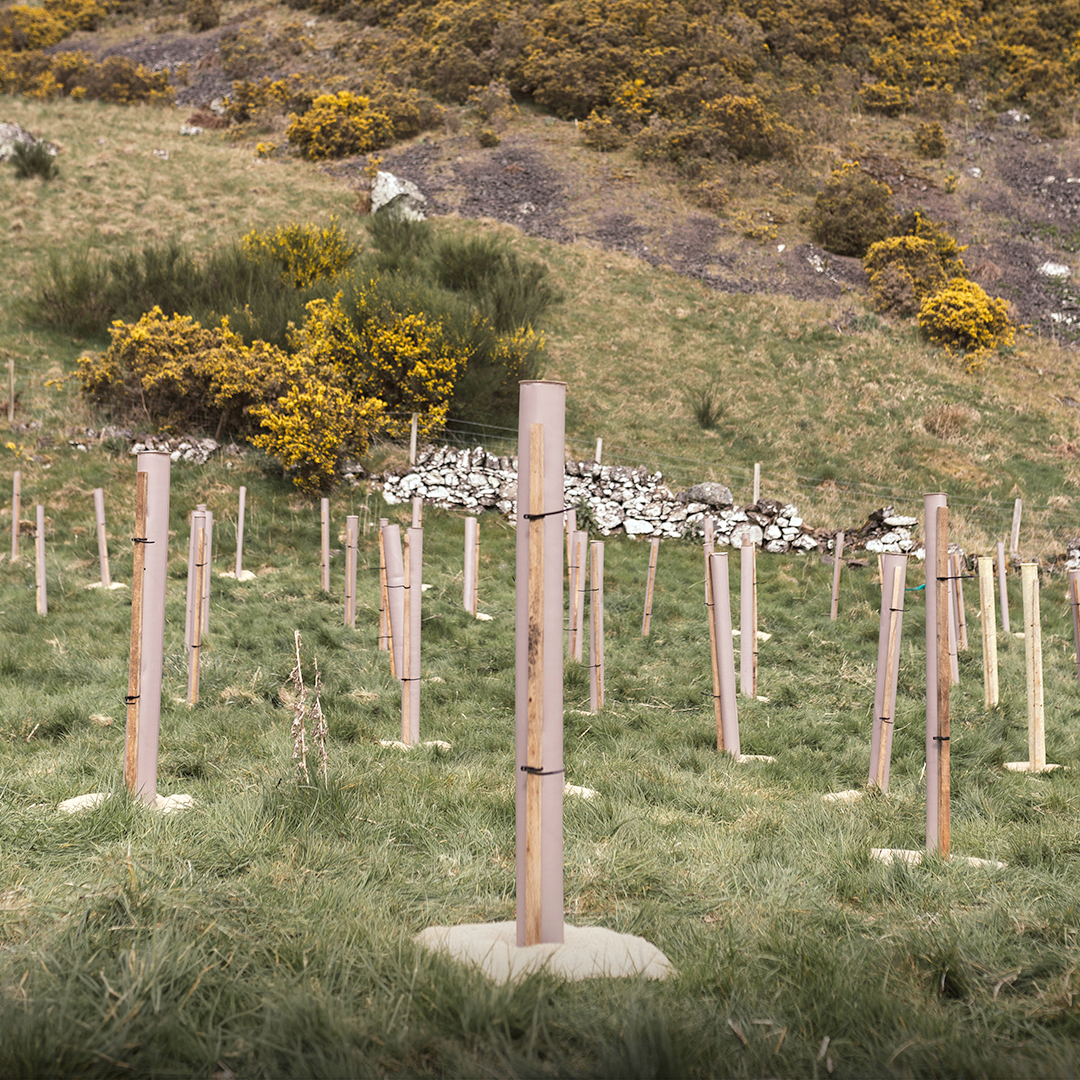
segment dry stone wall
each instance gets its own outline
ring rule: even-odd
[[[564,506],[578,509],[580,522],[589,519],[601,536],[619,533],[642,538],[698,538],[703,535],[705,517],[712,518],[716,543],[740,546],[747,535],[754,544],[771,553],[827,551],[833,546],[832,532],[807,526],[795,505],[767,499],[746,507],[736,505],[729,487],[708,481],[673,494],[660,472],[650,473],[645,467],[608,466],[592,461],[568,461],[565,466]],[[446,447],[425,450],[405,473],[381,477],[384,498],[392,505],[418,497],[436,506],[474,511],[491,508],[505,515],[514,515],[517,491],[517,458],[492,455],[482,448],[462,449]],[[891,506],[873,512],[862,526],[849,530],[846,543],[873,552],[911,553],[917,547],[913,535],[917,519],[896,515]]]

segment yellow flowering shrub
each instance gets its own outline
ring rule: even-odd
[[[238,80],[232,83],[232,94],[224,99],[225,116],[233,123],[239,124],[249,122],[257,112],[269,108],[275,108],[303,113],[310,108],[315,95],[309,81],[299,73],[279,79],[264,77],[260,81]]]
[[[287,142],[303,157],[309,160],[336,158],[368,152],[389,145],[393,137],[392,123],[385,114],[369,109],[369,98],[347,91],[342,91],[336,94],[321,95],[315,98],[310,109],[301,115],[292,114],[286,133]]]
[[[175,96],[166,72],[154,72],[123,57],[109,57],[99,63],[86,54],[74,51],[49,56],[39,51],[0,53],[0,91],[21,94],[44,100],[67,95],[75,100],[96,99],[121,104],[140,102],[161,105],[170,104]]]
[[[59,42],[77,30],[95,30],[105,17],[106,9],[94,0],[45,0],[40,6],[14,5],[0,11],[0,51],[27,51],[44,49]]]
[[[877,113],[887,116],[893,117],[897,116],[907,108],[910,100],[906,90],[899,86],[882,82],[878,82],[861,87],[857,95],[860,103],[868,113]]]
[[[618,149],[625,141],[623,133],[612,120],[598,114],[594,109],[586,119],[579,123],[579,130],[585,145],[600,152],[610,152]]]
[[[344,270],[355,257],[357,249],[347,238],[336,216],[332,216],[329,225],[321,229],[312,224],[292,223],[262,232],[255,230],[243,237],[241,243],[248,256],[256,260],[267,259],[279,265],[284,279],[298,289],[306,288],[320,280],[336,276]]]
[[[967,355],[969,371],[977,368],[989,350],[1012,344],[1015,337],[1015,327],[1009,319],[1006,300],[991,297],[978,285],[966,279],[957,277],[948,281],[944,288],[924,299],[919,309],[918,323],[931,341],[946,348],[949,352]]]

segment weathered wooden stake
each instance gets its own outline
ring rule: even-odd
[[[948,507],[942,506],[936,509],[936,550],[935,554],[937,607],[936,611],[938,676],[937,683],[937,733],[934,739],[938,746],[937,791],[938,815],[937,849],[946,860],[950,855],[950,811],[951,789],[950,764],[951,757],[950,730],[950,682],[951,658],[947,643],[949,627],[948,623],[949,569],[948,546]]]
[[[999,703],[999,690],[996,617],[994,599],[993,558],[986,556],[978,556],[978,569],[980,589],[980,621],[982,632],[984,680],[984,704],[986,708],[996,707]]]
[[[191,645],[189,651],[188,704],[198,703],[202,633],[202,605],[197,603],[194,607]],[[195,596],[201,596],[205,569],[205,534],[204,519],[199,517],[195,519],[196,539],[196,552],[194,566],[189,569],[189,573],[194,572]]]
[[[243,552],[244,530],[247,491],[246,486],[240,486],[239,491],[236,548],[236,556],[235,573],[237,580],[241,578],[242,570]]]
[[[465,611],[475,617],[478,610],[478,583],[479,549],[478,520],[474,517],[466,517],[465,524],[463,591],[463,605]]]
[[[888,790],[892,741],[895,728],[895,711],[904,600],[904,587],[906,579],[907,556],[889,554],[884,556],[882,567],[883,579],[873,726],[868,783],[884,792]]]
[[[403,655],[405,659],[404,673],[402,677],[402,730],[401,741],[407,745],[415,745],[419,740],[421,669],[421,649],[422,555],[423,531],[419,528],[409,528],[404,543],[404,573],[405,577],[403,623]]]
[[[604,659],[604,598],[603,594],[604,578],[604,543],[600,541],[591,541],[590,549],[590,712],[595,713],[604,707],[605,672]]]
[[[843,531],[838,531],[835,536],[834,547],[834,568],[830,614],[830,620],[835,622],[838,612],[839,586],[845,536]]]
[[[728,554],[724,552],[710,555],[710,583],[713,595],[712,612],[717,646],[718,702],[717,751],[725,751],[738,758],[740,754],[736,683],[730,597]]]
[[[321,553],[320,558],[321,580],[321,587],[324,592],[330,592],[330,521],[329,498],[322,498],[320,503],[321,519]]]
[[[588,533],[584,529],[576,532],[575,607],[574,624],[575,628],[574,649],[573,657],[577,663],[583,663],[585,634],[584,629],[588,550]]]
[[[658,537],[651,540],[649,562],[647,574],[644,615],[643,613],[642,634],[643,638],[649,636],[658,552],[660,541]]]
[[[129,793],[147,803],[152,803],[155,798],[164,654],[165,603],[168,556],[168,532],[171,458],[167,452],[145,451],[138,454],[132,595],[132,625],[125,760],[125,782]]]
[[[1010,624],[1006,572],[1006,562],[1004,550],[1004,542],[1000,541],[997,544],[997,561],[1002,630],[1006,634],[1011,633]]]
[[[925,573],[926,579],[925,600],[926,730],[926,782],[927,800],[926,849],[935,851],[939,842],[938,816],[939,808],[939,744],[938,740],[939,674],[938,581],[938,545],[937,510],[946,506],[946,495],[939,493],[924,495],[925,549]],[[947,653],[947,629],[940,639]],[[947,617],[947,601],[943,599],[941,606]],[[945,678],[946,696],[949,682],[948,670]]]
[[[344,625],[355,629],[356,615],[358,520],[358,515],[348,515],[346,519],[346,571],[344,615]]]
[[[519,411],[515,645],[516,661],[515,760],[517,924],[517,945],[563,942],[563,899],[562,806],[563,785],[562,692],[563,573],[562,552],[565,399],[566,387],[561,383],[530,381],[522,382]]]
[[[1022,511],[1022,498],[1016,498],[1014,505],[1014,509],[1010,541],[1010,554],[1015,555],[1019,553],[1019,539]]]
[[[21,471],[16,470],[13,475],[12,525],[11,561],[19,560],[19,530],[21,514]]]
[[[744,535],[741,551],[740,610],[740,690],[745,695],[756,698],[757,688],[758,645],[757,640],[757,613],[756,546],[749,536]]]
[[[1021,565],[1023,600],[1027,689],[1029,762],[1031,771],[1042,771],[1046,765],[1045,738],[1045,712],[1044,707],[1038,565],[1032,562],[1026,562]]]
[[[48,614],[46,579],[44,506],[39,503],[36,508],[36,535],[35,539],[36,569],[36,605],[38,614],[43,616]]]
[[[416,461],[417,447],[418,421],[418,412],[413,412],[411,418],[409,461],[409,465],[415,465]]]

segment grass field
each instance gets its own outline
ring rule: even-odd
[[[1,1071],[7,1076],[684,1075],[1066,1075],[1076,1071],[1077,993],[1080,713],[1066,606],[1059,583],[1047,584],[1043,602],[1050,759],[1074,768],[1039,778],[1006,773],[1001,763],[1027,755],[1022,643],[1004,639],[1002,706],[983,709],[977,627],[953,699],[953,852],[1005,860],[1007,870],[976,870],[934,859],[917,868],[872,863],[871,846],[920,847],[924,823],[922,593],[908,594],[891,793],[842,808],[822,805],[821,794],[865,783],[880,592],[867,569],[845,574],[839,620],[828,622],[831,571],[813,559],[760,559],[761,692],[769,702],[739,700],[743,752],[775,755],[776,765],[738,765],[715,750],[700,551],[688,543],[662,547],[651,638],[639,637],[647,545],[610,541],[607,556],[607,708],[589,716],[586,667],[565,668],[567,781],[597,789],[595,801],[566,800],[566,919],[642,935],[664,950],[679,972],[665,984],[611,981],[573,985],[542,975],[501,990],[411,944],[424,926],[513,918],[513,530],[496,516],[482,519],[481,607],[495,619],[476,623],[460,609],[462,519],[430,510],[425,521],[422,737],[448,740],[453,750],[399,754],[376,743],[398,735],[400,693],[376,644],[378,559],[373,529],[362,529],[357,630],[342,627],[342,553],[336,554],[331,597],[319,591],[317,512],[249,463],[175,467],[159,790],[194,795],[200,806],[183,817],[156,817],[120,795],[129,603],[126,593],[84,589],[97,576],[90,485],[107,486],[114,579],[129,580],[133,462],[95,456],[74,464],[51,508],[48,617],[35,615],[30,562],[0,566],[0,605],[5,623],[0,724],[5,750],[0,783],[0,983]],[[237,485],[249,485],[245,565],[258,574],[249,584],[215,577],[200,705],[184,705],[183,605],[187,510],[204,500],[216,514],[217,570],[232,564]],[[328,780],[297,783],[284,696],[296,628],[323,672],[330,734]],[[333,499],[333,517],[402,518],[359,490]],[[59,800],[100,789],[120,796],[82,817],[57,814]]]
[[[11,308],[50,251],[89,241],[108,251],[176,233],[200,249],[250,227],[347,214],[353,196],[325,174],[291,163],[260,164],[215,139],[182,141],[175,113],[7,101],[8,117],[65,145],[60,181],[17,181],[0,169],[0,358],[17,361],[18,423],[4,461],[23,472],[23,518],[40,502],[48,514],[49,616],[35,615],[32,562],[0,561],[0,1073],[6,1076],[642,1076],[1060,1076],[1078,1073],[1080,716],[1071,630],[1060,576],[1043,579],[1048,758],[1072,768],[1039,778],[1010,774],[1001,766],[1027,753],[1022,643],[1002,640],[1002,706],[983,709],[977,627],[953,699],[953,852],[1007,861],[1007,870],[977,870],[931,858],[920,868],[873,863],[870,847],[918,847],[924,835],[924,655],[921,593],[908,594],[890,794],[843,807],[821,804],[822,793],[862,785],[867,775],[880,590],[868,569],[845,572],[840,619],[828,621],[831,570],[812,558],[761,557],[761,701],[739,700],[743,752],[776,756],[775,765],[738,765],[715,750],[700,549],[672,542],[662,549],[651,638],[639,638],[647,546],[612,540],[607,547],[607,708],[589,716],[586,668],[566,665],[566,779],[599,791],[596,801],[566,801],[566,919],[643,935],[668,954],[679,976],[661,984],[602,980],[573,986],[542,974],[507,989],[416,949],[411,937],[428,925],[513,918],[513,529],[494,515],[482,519],[481,608],[495,619],[476,623],[460,609],[462,519],[426,512],[422,734],[453,746],[404,756],[377,743],[398,733],[399,690],[376,646],[376,537],[364,527],[357,631],[342,626],[342,554],[335,558],[333,596],[318,590],[318,509],[257,455],[174,468],[159,790],[194,795],[199,808],[176,818],[148,814],[120,794],[130,606],[126,593],[84,589],[97,575],[92,489],[105,487],[115,580],[130,581],[135,465],[123,446],[70,450],[68,427],[97,422],[72,389],[46,386],[94,342],[26,328]],[[955,535],[972,551],[1005,534],[1015,496],[1025,497],[1024,551],[1057,555],[1073,527],[1078,414],[1057,401],[1074,387],[1075,359],[1031,340],[977,376],[860,307],[719,295],[608,252],[513,239],[522,251],[546,261],[567,297],[548,323],[549,375],[569,381],[569,451],[583,457],[603,435],[606,459],[660,466],[691,481],[715,476],[745,493],[754,460],[763,462],[764,494],[797,501],[811,524],[848,525],[887,501],[918,510],[922,489],[949,491]],[[203,501],[216,513],[217,571],[230,566],[239,484],[247,484],[246,584],[215,578],[199,706],[184,705],[183,605],[188,510]],[[297,628],[323,672],[330,734],[328,780],[297,783],[285,687]],[[333,521],[403,517],[360,487],[334,493]],[[686,394],[717,376],[724,413],[711,433],[696,428]],[[59,801],[92,790],[118,796],[85,816],[58,815]]]

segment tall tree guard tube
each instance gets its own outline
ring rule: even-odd
[[[171,457],[166,451],[142,451],[137,459],[136,517],[132,590],[132,621],[125,762],[125,782],[129,793],[150,805],[155,799],[163,668]]]
[[[423,529],[416,527],[408,528],[404,548],[404,569],[403,642],[404,672],[402,676],[402,730],[401,741],[407,745],[415,745],[419,740],[420,692],[421,680],[421,640],[422,557]]]
[[[516,614],[515,637],[516,670],[515,751],[517,945],[563,942],[563,851],[562,818],[563,776],[562,549],[566,385],[557,382],[525,381],[520,388],[518,453],[518,499],[516,509]]]
[[[111,577],[109,564],[104,507],[104,497],[102,488],[96,488],[93,492],[95,509],[96,529],[99,554],[99,561],[102,587],[106,589],[111,588]]]
[[[924,494],[925,566],[926,583],[925,594],[926,615],[925,624],[926,705],[926,781],[927,799],[926,846],[928,850],[936,850],[938,843],[938,693],[938,588],[937,575],[938,557],[937,510],[946,506],[946,495],[942,493]],[[946,693],[950,673],[946,670]]]
[[[475,617],[478,609],[478,574],[479,552],[478,518],[469,516],[465,520],[463,579],[463,607],[466,612]]]
[[[404,601],[405,578],[400,527],[395,524],[386,526],[382,529],[386,564],[388,616],[392,670],[394,677],[399,679],[403,678],[405,670],[403,657]]]
[[[718,686],[717,748],[721,751],[726,751],[738,759],[740,752],[730,595],[728,556],[725,552],[710,554],[710,584],[713,598],[712,611],[715,627]]]
[[[873,723],[868,784],[884,791],[888,790],[898,677],[907,563],[907,555],[885,554],[882,563],[882,595]]]

